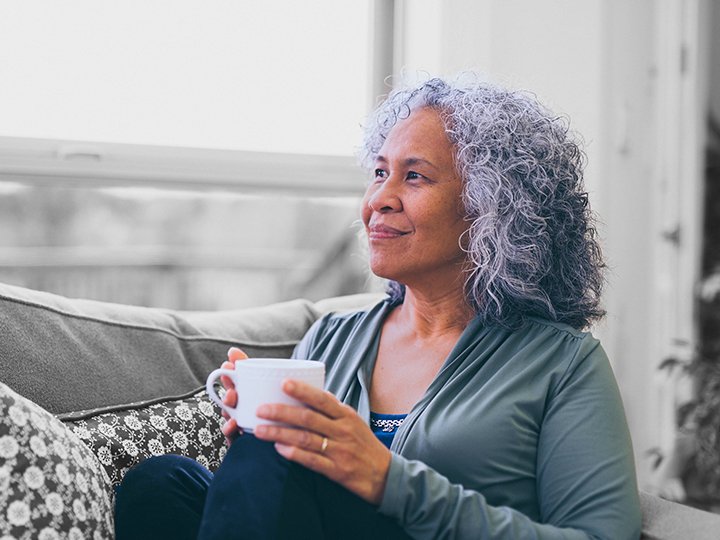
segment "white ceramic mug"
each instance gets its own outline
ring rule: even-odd
[[[325,367],[324,363],[318,361],[268,358],[255,358],[251,359],[239,360],[235,363],[235,369],[217,369],[208,376],[206,387],[208,395],[236,421],[243,431],[252,433],[258,424],[278,424],[274,422],[258,418],[255,413],[259,405],[274,403],[298,406],[305,406],[282,391],[281,384],[286,379],[301,381],[320,389],[324,389]],[[224,405],[215,391],[214,383],[222,375],[227,375],[233,382],[239,398],[235,408]]]

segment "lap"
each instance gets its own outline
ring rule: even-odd
[[[246,434],[238,438],[232,445],[209,490],[200,540],[217,540],[229,537],[240,526],[247,538],[308,539],[316,540],[324,538],[363,539],[405,539],[409,537],[395,521],[377,512],[376,508],[329,479],[281,457],[275,450],[273,444]]]
[[[116,509],[116,540],[126,538],[182,538],[208,540],[240,538],[295,539],[311,538],[378,539],[409,538],[394,521],[378,512],[373,506],[326,478],[279,456],[272,445],[245,433],[234,442],[215,476],[192,460],[174,455],[148,459],[128,474],[118,490]]]

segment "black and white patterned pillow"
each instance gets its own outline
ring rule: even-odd
[[[113,488],[119,485],[127,471],[149,457],[168,454],[177,454],[192,458],[212,472],[218,469],[228,448],[220,428],[224,422],[218,406],[209,399],[203,388],[183,397],[169,398],[130,405],[103,412],[89,411],[60,415],[63,421],[95,454],[107,473]]]
[[[77,437],[49,412],[0,383],[0,539],[39,540],[100,540],[114,538],[113,513],[108,489],[110,484],[107,474],[95,456]]]

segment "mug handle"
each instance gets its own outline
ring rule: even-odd
[[[237,406],[234,408],[228,406],[224,404],[215,391],[214,384],[217,379],[222,375],[232,376],[236,371],[233,370],[221,368],[215,370],[208,376],[206,384],[206,391],[211,399],[220,407],[232,415],[232,414],[236,412]],[[239,394],[238,396],[238,405],[239,403]]]

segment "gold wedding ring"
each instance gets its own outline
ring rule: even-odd
[[[328,439],[327,437],[323,437],[323,440],[320,451],[321,454],[325,454],[324,453],[328,445]]]

